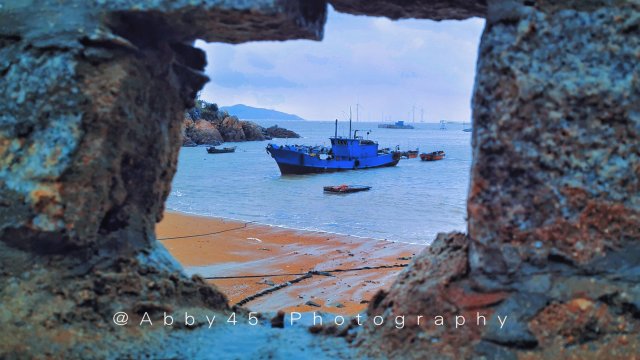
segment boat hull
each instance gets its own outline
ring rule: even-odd
[[[342,185],[338,186],[325,186],[324,188],[324,192],[335,194],[345,194],[358,192],[367,191],[371,189],[371,187],[369,186],[353,186]]]
[[[421,158],[422,161],[434,161],[443,160],[444,158],[444,156],[432,156],[431,155]]]
[[[218,149],[214,147],[210,147],[206,149],[209,154],[214,154],[231,153],[235,152],[236,147]]]
[[[436,152],[428,153],[424,153],[420,155],[421,160],[424,161],[436,161],[445,159],[445,155],[444,151],[438,151]]]
[[[283,175],[297,174],[329,173],[333,172],[368,169],[384,167],[391,167],[397,165],[400,159],[400,153],[385,154],[374,157],[355,159],[346,159],[342,160],[336,159],[329,160],[290,150],[268,147],[267,151],[274,159]]]

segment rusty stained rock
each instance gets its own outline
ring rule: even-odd
[[[425,1],[403,0],[329,0],[329,3],[338,11],[357,15],[382,16],[394,19],[409,18],[413,18],[437,20],[460,20],[475,17],[485,17],[487,6],[487,0],[435,0]]]
[[[640,310],[640,268],[637,264],[640,253],[640,246],[634,244],[581,267],[562,265],[550,267],[529,267],[511,275],[511,282],[502,282],[469,272],[470,240],[465,234],[453,233],[439,235],[430,248],[417,256],[409,267],[401,273],[388,292],[381,291],[372,300],[367,311],[369,318],[380,316],[385,320],[381,327],[367,321],[355,341],[362,355],[375,358],[438,359],[481,358],[491,359],[610,358],[629,358],[640,350],[639,320],[637,316]],[[394,320],[397,315],[405,316],[405,327],[397,330]],[[465,317],[465,325],[455,329],[455,316]],[[435,316],[443,316],[444,326],[435,323]],[[504,320],[504,327],[500,326],[498,315]],[[478,326],[478,315],[485,317]],[[423,316],[421,323],[417,323],[417,316]]]
[[[196,278],[189,278],[155,238],[154,225],[160,219],[176,168],[184,110],[193,106],[194,97],[208,79],[203,73],[206,62],[205,53],[191,45],[196,38],[234,43],[251,40],[320,39],[326,14],[324,1],[155,1],[151,2],[113,1],[41,1],[36,7],[20,1],[9,1],[0,6],[0,259],[0,334],[0,358],[19,353],[58,358],[63,357],[103,358],[120,354],[143,354],[162,343],[171,332],[161,328],[132,337],[139,329],[114,326],[111,317],[116,310],[138,315],[144,308],[154,313],[180,310],[229,312],[226,298],[217,289]]]
[[[439,237],[434,247],[417,258],[388,294],[380,293],[371,303],[369,313],[390,316],[392,310],[443,314],[508,313],[516,320],[506,333],[494,328],[424,329],[420,327],[367,329],[357,338],[362,350],[381,350],[373,355],[442,358],[479,356],[509,358],[625,356],[638,353],[639,270],[638,217],[640,202],[638,67],[640,42],[637,2],[614,0],[567,1],[491,0],[487,9],[481,1],[331,1],[338,11],[374,15],[439,19],[487,15],[489,21],[482,40],[474,100],[473,168],[469,202],[469,238],[458,234]],[[253,40],[320,39],[326,15],[325,1],[130,1],[100,0],[93,2],[44,0],[35,7],[20,1],[3,2],[0,12],[0,265],[1,332],[0,354],[41,354],[48,357],[114,355],[112,344],[122,344],[116,351],[141,355],[167,338],[165,333],[111,327],[108,316],[114,309],[136,312],[189,309],[227,311],[226,299],[216,290],[186,277],[156,242],[153,227],[161,215],[175,169],[183,113],[207,79],[202,73],[206,62],[204,53],[190,46],[195,39],[235,43]]]
[[[475,250],[471,267],[480,272],[503,271],[519,260],[543,264],[549,256],[581,264],[640,237],[640,108],[638,101],[640,86],[638,20],[639,6],[622,1],[618,6],[600,7],[586,11],[528,6],[520,6],[517,11],[506,11],[503,6],[496,6],[492,16],[500,20],[488,24],[482,40],[474,100],[474,119],[472,179],[468,204],[470,236]]]
[[[387,293],[380,293],[368,309],[368,316],[385,316],[385,327],[368,326],[357,340],[362,352],[375,357],[524,359],[557,358],[632,358],[640,349],[640,287],[640,72],[640,6],[632,1],[494,1],[489,2],[488,21],[481,43],[473,103],[474,117],[472,181],[468,201],[469,237],[456,234],[441,236],[409,266]],[[492,314],[486,327],[446,328],[412,326],[399,331],[393,327],[393,314],[460,315],[475,317],[475,313]],[[510,316],[503,330],[496,326],[496,315]]]
[[[197,39],[213,42],[238,43],[258,40],[321,39],[326,18],[326,2],[322,0],[261,0],[245,1],[223,0],[182,1],[164,0],[146,1],[124,0],[100,0],[89,2],[82,0],[71,0],[63,2],[52,0],[44,0],[33,6],[23,1],[5,1],[0,12],[0,36],[7,37],[16,36],[27,39],[35,46],[51,46],[82,47],[82,40],[102,41],[128,47],[141,43],[164,42],[190,42]]]

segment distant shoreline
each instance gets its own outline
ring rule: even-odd
[[[239,119],[252,121],[255,120],[265,120],[288,121],[304,121],[306,120],[297,115],[270,109],[254,107],[242,104],[237,104],[230,106],[221,106],[219,109],[239,118]]]

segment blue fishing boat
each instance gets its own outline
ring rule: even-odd
[[[315,147],[300,145],[284,145],[268,144],[266,150],[275,160],[279,167],[282,174],[302,174],[332,172],[395,166],[399,161],[401,156],[400,152],[386,149],[379,149],[377,142],[357,136],[358,129],[351,134],[351,120],[350,122],[349,137],[337,137],[337,121],[336,119],[335,137],[330,138],[331,147]]]

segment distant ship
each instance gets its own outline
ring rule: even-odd
[[[378,128],[399,129],[413,129],[415,128],[411,125],[406,125],[405,126],[404,121],[397,121],[396,123],[392,124],[380,124],[379,123]]]
[[[208,147],[206,151],[210,154],[233,153],[234,151],[235,153],[236,147],[223,148],[219,149],[214,146],[212,147]]]
[[[302,174],[332,172],[396,166],[401,156],[400,152],[386,149],[379,149],[377,142],[357,136],[358,129],[351,132],[351,118],[350,116],[349,137],[337,137],[337,119],[335,125],[335,136],[330,138],[331,148],[315,146],[317,147],[298,145],[284,145],[268,144],[266,150],[275,160],[282,174]]]

